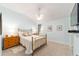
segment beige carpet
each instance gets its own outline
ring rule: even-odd
[[[45,46],[41,48],[36,51],[35,51],[34,55],[37,56],[71,56],[72,55],[72,51],[70,47],[66,45],[60,44],[53,42],[47,42],[49,43]]]
[[[50,40],[47,45],[44,46],[39,49],[36,50],[33,55],[36,56],[71,56],[72,54],[71,48],[70,47],[66,45],[60,44],[54,42],[50,42]],[[28,56],[26,55],[25,54],[25,48],[21,46],[18,46],[4,50],[3,51],[2,55],[5,56]],[[17,53],[13,53],[15,52],[13,51],[17,51],[18,52]],[[18,51],[17,50],[21,50],[19,51]]]
[[[18,46],[16,46],[2,51],[2,56],[24,56],[25,54],[24,55],[25,51],[25,48],[20,45]]]

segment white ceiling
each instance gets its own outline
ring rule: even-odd
[[[42,8],[41,9],[41,13],[44,15],[43,20],[52,20],[63,17],[69,16],[74,5],[74,3],[18,3],[20,4],[14,3],[16,4],[13,3],[11,4],[0,4],[3,6],[17,12],[25,15],[29,17],[34,20],[36,20],[36,14],[38,14],[38,7]]]

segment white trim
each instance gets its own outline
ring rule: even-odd
[[[71,46],[67,43],[66,43],[54,40],[49,40],[48,38],[48,41],[56,42],[57,43],[66,45]]]

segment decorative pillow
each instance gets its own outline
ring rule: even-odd
[[[25,32],[21,35],[25,36],[29,36],[29,32]]]
[[[32,33],[32,35],[38,35],[38,33]]]

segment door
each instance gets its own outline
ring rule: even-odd
[[[0,13],[0,56],[2,52],[2,43],[1,45],[2,41],[2,21],[1,17],[2,15]]]

